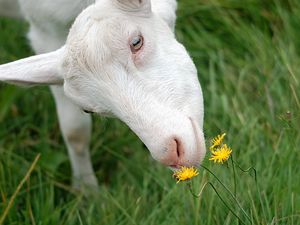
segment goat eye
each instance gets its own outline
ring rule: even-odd
[[[136,53],[137,52],[142,48],[143,44],[144,41],[142,36],[140,35],[135,37],[131,40],[130,45],[132,53]]]
[[[89,114],[93,114],[93,112],[86,110],[82,110],[86,113]]]

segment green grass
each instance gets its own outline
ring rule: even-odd
[[[235,160],[244,168],[253,166],[257,169],[258,193],[253,176],[237,171],[237,199],[250,216],[253,224],[287,224],[296,225],[300,224],[300,135],[298,131],[300,123],[300,2],[296,0],[244,0],[181,0],[178,11],[177,36],[187,47],[197,66],[205,98],[205,133],[208,140],[220,132],[227,132],[227,143],[233,148]],[[17,224],[80,224],[143,224],[147,225],[194,224],[208,225],[217,224],[240,224],[223,204],[212,189],[207,187],[199,199],[192,197],[185,184],[175,184],[170,171],[152,160],[140,140],[122,123],[117,120],[94,117],[93,134],[91,149],[94,167],[101,186],[99,195],[88,201],[64,189],[61,184],[69,186],[71,179],[71,172],[66,150],[59,131],[53,100],[47,87],[39,88],[23,89],[1,84],[0,89],[0,218],[10,198],[38,153],[42,155],[37,167],[16,198],[5,222],[10,225]],[[1,18],[0,23],[0,64],[32,54],[25,37],[27,25],[21,22]],[[194,190],[199,190],[206,181],[210,180],[234,210],[246,224],[250,223],[217,182],[208,172],[201,170],[199,175],[193,182]],[[203,164],[210,169],[233,191],[233,179],[230,167],[215,165],[206,159]]]

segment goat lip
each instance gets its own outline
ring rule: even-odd
[[[183,167],[185,165],[179,164],[173,164],[175,165],[171,165],[167,166],[173,171],[176,171]]]
[[[174,172],[180,169],[181,166],[179,165],[169,165],[168,167]]]
[[[180,168],[180,166],[178,165],[169,165],[169,167],[176,169]]]

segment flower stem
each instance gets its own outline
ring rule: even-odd
[[[234,200],[237,204],[240,209],[241,209],[243,213],[250,222],[252,225],[252,221],[248,214],[246,212],[241,205],[237,199],[234,195],[220,180],[215,174],[206,167],[202,165],[199,165],[203,168],[209,172],[223,187],[230,195]]]
[[[229,206],[219,193],[216,189],[214,185],[210,182],[206,182],[202,187],[199,193],[197,194],[194,193],[192,189],[191,183],[188,184],[189,190],[190,192],[194,197],[199,198],[202,194],[202,193],[208,184],[209,185],[210,185],[219,198],[225,206],[239,221],[241,223],[245,225],[247,224],[245,223],[241,220],[241,219],[234,211],[234,210],[229,207]]]
[[[267,220],[266,217],[267,219],[266,213],[264,207],[263,201],[260,194],[260,189],[258,183],[257,176],[257,172],[255,168],[254,167],[250,167],[246,169],[241,168],[241,166],[233,160],[233,162],[241,171],[245,173],[249,173],[251,176],[250,172],[253,171],[254,173],[254,178],[256,186],[257,194],[259,198],[259,199],[262,209],[265,219],[266,220]]]
[[[257,182],[257,172],[255,168],[254,167],[250,167],[246,169],[241,168],[241,166],[232,159],[232,161],[242,172],[249,173],[252,171],[254,172],[254,177],[256,184]]]
[[[236,177],[235,164],[233,159],[233,155],[232,154],[230,158],[233,170],[234,185],[234,195],[236,198],[237,188],[237,182]]]

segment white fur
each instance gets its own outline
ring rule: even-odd
[[[74,175],[85,183],[96,185],[96,181],[92,170],[88,152],[88,145],[90,137],[90,117],[80,111],[82,109],[105,115],[115,116],[123,121],[136,133],[149,149],[153,158],[167,165],[171,162],[169,142],[175,138],[179,139],[184,151],[184,156],[175,164],[191,166],[200,164],[205,154],[205,147],[203,131],[203,100],[195,66],[183,46],[177,42],[174,35],[176,0],[168,0],[99,0],[91,6],[92,1],[68,0],[59,1],[41,0],[20,0],[21,5],[24,15],[30,23],[29,37],[34,50],[38,53],[50,52],[6,65],[0,66],[0,80],[7,82],[19,84],[63,84],[63,88],[58,86],[51,88],[55,98],[57,105],[61,128],[68,148],[72,163]],[[144,47],[137,53],[133,55],[129,47],[130,40],[141,34],[144,38]],[[64,44],[68,31],[68,27],[79,13],[70,31],[65,46]]]

